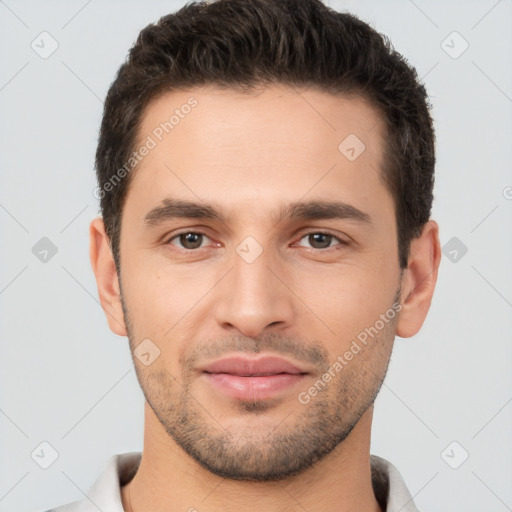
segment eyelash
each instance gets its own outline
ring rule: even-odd
[[[331,233],[327,231],[310,231],[301,234],[299,241],[308,236],[314,234],[318,234],[332,237],[334,239],[339,243],[338,245],[346,246],[350,244],[338,236]],[[179,238],[181,235],[190,234],[201,235],[207,238],[209,238],[207,234],[201,231],[186,230],[178,233],[174,235],[166,240],[165,245],[172,245],[172,241]],[[326,248],[321,249],[310,247],[304,247],[315,251],[326,252],[329,250],[336,250],[337,246],[330,246]],[[185,252],[193,252],[203,248],[204,247],[200,247],[195,249],[189,249],[183,248],[182,251]]]

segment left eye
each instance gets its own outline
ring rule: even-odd
[[[345,243],[339,238],[333,235],[326,233],[318,232],[310,233],[304,236],[301,240],[307,239],[308,242],[313,249],[323,249],[331,247],[331,243],[334,241],[341,244]]]
[[[190,250],[200,248],[204,238],[208,238],[207,236],[201,233],[195,232],[185,232],[175,236],[170,239],[167,243],[175,245],[173,242],[178,240],[182,248]]]

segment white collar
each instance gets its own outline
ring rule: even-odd
[[[121,487],[133,478],[139,466],[142,455],[141,451],[113,455],[104,465],[102,472],[83,499],[46,512],[96,512],[100,510],[112,512],[124,512],[121,499]],[[385,512],[419,512],[398,470],[386,460],[372,454],[370,459],[372,474],[372,482],[375,494],[379,502],[387,504]]]

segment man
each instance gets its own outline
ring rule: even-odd
[[[317,0],[221,0],[188,5],[144,29],[119,72],[106,100],[96,160],[102,216],[92,221],[90,254],[101,301],[112,331],[128,338],[138,379],[146,399],[144,452],[115,455],[84,500],[55,509],[61,512],[98,510],[138,512],[185,511],[213,512],[252,511],[417,511],[400,473],[386,460],[369,454],[373,405],[386,373],[395,336],[410,337],[419,331],[431,304],[440,258],[438,227],[430,218],[435,157],[433,129],[426,92],[413,70],[382,36],[352,15],[335,12]]]

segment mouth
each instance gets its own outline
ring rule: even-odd
[[[265,356],[255,359],[238,356],[233,356],[216,361],[202,368],[203,375],[214,390],[234,399],[245,400],[265,400],[294,387],[309,374],[307,370],[287,360],[272,356]]]

